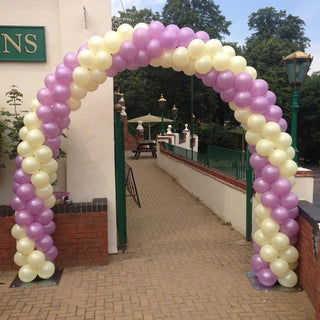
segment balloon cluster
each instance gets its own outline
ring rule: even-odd
[[[45,77],[45,87],[38,91],[37,98],[31,104],[30,111],[24,118],[24,126],[20,132],[21,142],[18,147],[17,169],[13,188],[16,194],[11,203],[16,213],[16,223],[12,229],[12,234],[17,240],[17,252],[14,260],[20,267],[19,276],[22,281],[31,281],[38,275],[45,278],[51,275],[54,270],[52,262],[58,254],[51,235],[55,228],[51,209],[55,202],[51,184],[56,180],[57,163],[55,159],[59,152],[61,131],[70,123],[69,113],[80,108],[82,99],[106,80],[127,69],[133,70],[150,65],[155,67],[172,68],[189,76],[196,75],[207,86],[220,93],[221,99],[229,104],[235,117],[246,131],[245,137],[251,152],[250,163],[254,170],[256,177],[254,184],[256,203],[255,212],[258,229],[254,235],[254,248],[256,252],[252,259],[252,268],[260,283],[266,286],[272,286],[278,281],[282,286],[291,287],[297,284],[297,277],[294,271],[297,265],[298,251],[294,246],[299,228],[295,219],[298,213],[298,197],[291,191],[298,165],[293,161],[294,153],[291,136],[286,133],[287,123],[282,117],[282,110],[276,104],[276,95],[269,90],[267,82],[257,78],[256,70],[248,65],[244,58],[235,54],[235,50],[215,39],[211,39],[205,31],[195,32],[188,27],[180,28],[173,24],[165,27],[160,21],[154,21],[149,24],[140,23],[133,27],[127,24],[120,25],[117,31],[108,31],[104,37],[94,36],[78,49],[78,53],[68,53],[57,67],[55,73],[49,74]]]

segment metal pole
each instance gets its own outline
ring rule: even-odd
[[[297,123],[298,115],[297,115],[299,107],[298,100],[299,95],[298,90],[296,87],[293,92],[293,98],[291,108],[292,112],[291,127],[292,147],[293,147],[295,151],[295,155],[294,160],[298,165],[298,156],[297,137]]]
[[[194,91],[193,80],[193,76],[191,76],[191,108],[191,135],[190,139],[191,149],[191,160],[193,160],[193,141],[194,123],[193,117],[194,101]]]
[[[161,115],[161,136],[164,136],[164,113],[162,110]]]
[[[253,175],[253,171],[249,161],[251,153],[250,153],[249,149],[247,149],[246,166],[247,167],[246,172],[246,237],[247,241],[251,241],[252,239],[252,203],[253,189],[252,185]]]

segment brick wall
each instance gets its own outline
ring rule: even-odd
[[[108,263],[108,239],[107,204],[105,200],[94,201],[90,203],[73,204],[69,206],[56,206],[53,211],[55,212],[54,220],[56,224],[56,230],[53,234],[54,243],[60,251],[55,262],[56,267],[65,267],[91,265],[103,265]],[[4,207],[0,207],[0,271],[18,269],[13,261],[13,257],[16,251],[14,238],[11,235],[11,229],[14,223],[13,211]]]

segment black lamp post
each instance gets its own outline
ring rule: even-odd
[[[173,124],[173,132],[175,133],[176,131],[175,124],[178,112],[178,109],[175,105],[174,103],[173,109],[172,107],[171,111],[174,117]]]
[[[161,111],[161,136],[165,135],[164,134],[164,112],[166,105],[167,100],[164,98],[162,92],[161,95],[160,99],[158,99],[159,107]]]
[[[291,107],[292,113],[291,125],[291,129],[292,145],[295,151],[295,155],[294,160],[298,165],[298,159],[297,136],[297,115],[299,107],[298,100],[299,95],[298,91],[300,86],[303,82],[305,78],[310,66],[313,59],[312,56],[300,51],[296,51],[282,59],[285,65],[289,83],[294,89],[293,94],[293,99]]]

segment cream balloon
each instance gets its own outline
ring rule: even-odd
[[[271,244],[276,250],[281,251],[286,251],[289,247],[290,242],[288,236],[285,234],[281,232],[279,232],[279,233],[272,237],[271,240]]]
[[[262,220],[270,218],[270,215],[271,209],[266,207],[260,203],[259,204],[258,203],[254,209],[254,211],[257,217],[258,217]]]
[[[71,97],[75,99],[83,99],[87,94],[87,90],[78,86],[74,83],[71,83],[69,86],[70,91],[71,93]]]
[[[161,64],[161,56],[157,58],[152,58],[149,64],[154,67],[159,67]]]
[[[27,256],[20,253],[21,252],[16,252],[14,256],[14,260],[15,264],[21,267],[22,266],[26,264],[27,264]]]
[[[92,81],[90,82],[86,85],[86,89],[90,92],[96,91],[99,85],[99,84]]]
[[[46,186],[49,182],[50,178],[48,173],[42,170],[40,170],[31,175],[31,180],[32,184],[37,188],[42,188]]]
[[[101,84],[105,82],[107,78],[107,76],[106,72],[95,68],[90,70],[91,78],[92,81],[98,84]]]
[[[45,136],[44,135],[41,131],[42,130],[36,129],[32,129],[30,130],[29,130],[26,136],[26,140],[28,141],[31,146],[36,147],[37,147],[43,144],[45,140]]]
[[[53,277],[54,271],[55,273],[55,268],[54,264],[50,261],[45,261],[44,265],[40,268],[37,271],[39,277],[43,279],[49,279],[52,275]]]
[[[44,265],[45,261],[45,255],[42,251],[38,250],[34,250],[28,255],[27,260],[28,264],[33,268],[36,269],[40,268]]]
[[[109,69],[112,65],[112,56],[107,52],[103,51],[99,51],[98,53],[97,51],[95,58],[96,64],[96,68],[100,69],[101,70],[105,70]]]
[[[264,126],[262,130],[262,134],[266,139],[275,140],[279,135],[281,131],[280,125],[278,123],[274,122],[270,121],[272,122],[267,122]]]
[[[17,224],[14,224],[12,228],[11,229],[11,234],[14,239],[19,240],[26,236],[26,228]]]
[[[199,58],[195,61],[194,65],[196,72],[201,73],[199,74],[204,74],[208,73],[211,70],[213,66],[212,62],[212,58],[208,55],[203,55],[203,56]]]
[[[34,129],[39,129],[42,123],[42,122],[37,116],[36,112],[29,112],[24,116],[23,121],[24,124],[29,130]]]
[[[35,112],[37,109],[41,104],[36,98],[32,100],[30,104],[30,111]]]
[[[52,208],[56,203],[56,199],[54,195],[52,195],[46,199],[44,199],[44,204],[46,208]]]
[[[257,73],[256,69],[250,66],[248,66],[245,68],[245,72],[251,75],[254,81],[257,77]]]
[[[260,141],[262,138],[261,134],[257,132],[253,132],[250,130],[248,130],[245,134],[245,139],[248,144],[252,145],[256,145],[258,141]]]
[[[299,252],[298,251],[294,246],[290,245],[287,250],[280,252],[280,258],[286,261],[290,264],[294,263],[298,260],[299,256]]]
[[[252,115],[251,109],[247,107],[245,108],[237,108],[234,113],[234,116],[237,121],[241,123],[246,123],[251,115]],[[249,126],[248,128],[250,129]],[[250,130],[253,131],[255,130]]]
[[[30,174],[32,174],[36,172],[40,169],[40,163],[36,158],[32,156],[28,156],[23,160],[21,165],[24,172]]]
[[[29,265],[27,264],[23,266],[22,266],[19,271],[18,274],[19,279],[22,281],[27,283],[32,281],[36,278],[37,274],[37,271]]]
[[[289,264],[284,260],[280,258],[277,258],[277,259],[271,262],[270,265],[270,270],[278,277],[282,277],[288,274],[289,270]]]
[[[257,153],[261,156],[267,156],[270,154],[271,154],[274,149],[274,144],[271,140],[267,139],[262,139],[258,141],[256,145],[256,149]]]
[[[87,50],[83,50],[78,53],[78,61],[81,67],[88,68],[93,68],[95,65],[96,64],[95,55],[93,51],[86,49]]]
[[[189,63],[184,67],[183,68],[183,72],[188,76],[194,75],[196,73],[194,61],[192,58]]]
[[[43,163],[47,163],[51,160],[53,155],[52,151],[48,146],[44,145],[41,146],[35,149],[34,153],[34,157],[42,164]]]
[[[277,259],[279,254],[278,252],[272,245],[268,244],[263,246],[262,246],[260,250],[260,256],[263,260],[267,262],[271,262]]]
[[[239,109],[237,105],[232,101],[230,102],[229,103],[229,108],[234,111],[237,111],[235,110]]]
[[[148,29],[149,25],[148,27],[148,24],[144,23],[139,23],[134,26],[134,30],[141,28],[146,29]]]
[[[288,158],[287,154],[284,150],[280,149],[276,149],[270,153],[268,157],[269,162],[274,165],[278,167],[282,165]]]
[[[104,47],[109,54],[113,54],[117,53],[120,49],[121,44],[122,42],[116,31],[108,31],[104,37]]]
[[[284,287],[292,288],[293,287],[297,284],[298,280],[298,278],[295,272],[291,270],[289,270],[289,271],[286,275],[282,277],[278,277],[277,279],[280,284]]]
[[[29,129],[25,126],[23,126],[19,131],[19,136],[22,140],[26,140],[28,132],[29,132]]]
[[[270,244],[270,239],[265,235],[261,229],[258,229],[254,234],[253,239],[254,237],[254,241],[261,247],[264,246],[268,244]]]
[[[235,52],[234,48],[228,45],[226,45],[222,47],[222,52],[223,52],[229,55],[231,58],[235,56]]]
[[[248,117],[247,121],[247,125],[250,131],[251,130],[253,132],[261,132],[262,128],[264,127],[266,123],[266,119],[263,115],[259,114],[252,114]]]
[[[194,59],[197,59],[201,57],[202,56],[205,49],[205,44],[203,40],[199,39],[195,39],[191,41],[188,46],[188,52],[190,57]]]
[[[50,184],[53,184],[57,179],[57,174],[54,172],[49,175],[50,179]]]
[[[19,143],[17,147],[17,152],[20,156],[25,157],[33,156],[34,150],[34,148],[30,145],[28,141],[23,141]]]
[[[160,63],[163,68],[170,68],[172,66],[173,62],[172,58],[173,50],[168,50],[170,51],[164,51],[161,56],[160,59]]]
[[[88,41],[88,46],[90,50],[94,53],[96,53],[104,49],[104,41],[103,37],[99,36],[92,36]]]
[[[76,85],[77,85],[82,88],[85,88],[90,82],[91,81],[90,72],[87,68],[81,66],[77,66],[73,71],[73,79]]]
[[[58,168],[58,163],[55,159],[51,159],[50,161],[46,163],[42,163],[41,166],[41,170],[45,171],[46,172],[49,174],[56,172]]]
[[[134,31],[132,26],[124,23],[125,24],[121,24],[117,29],[117,32],[118,36],[122,42],[126,40],[132,40],[133,31]]]
[[[294,159],[295,155],[295,151],[293,147],[290,146],[286,151],[287,156],[289,160],[290,160]]]
[[[268,219],[264,219],[261,223],[261,229],[266,236],[268,237],[272,237],[278,233],[280,229],[280,225],[275,221],[271,218],[266,218]]]
[[[67,101],[67,102],[69,106],[71,111],[77,111],[81,106],[81,100],[72,98],[69,98]]]
[[[247,62],[246,59],[241,56],[235,56],[230,59],[229,67],[232,72],[236,75],[245,71],[247,66]]]
[[[220,71],[227,70],[229,66],[230,60],[231,58],[229,54],[225,52],[218,52],[213,58],[213,67],[218,71]]]
[[[36,196],[44,200],[49,198],[53,193],[54,191],[52,186],[49,182],[48,184],[41,188],[36,188],[35,195],[36,193]]]
[[[295,175],[297,171],[298,168],[296,162],[292,160],[287,160],[281,165],[280,170],[280,175],[285,178],[287,178]]]
[[[280,149],[286,150],[291,146],[292,142],[292,138],[288,133],[284,132],[280,132],[275,141],[275,146]]]
[[[34,250],[35,246],[35,241],[26,236],[17,241],[16,247],[17,251],[24,255],[28,255]]]
[[[175,66],[183,68],[185,66],[189,63],[190,59],[187,48],[183,47],[178,47],[173,51],[172,58],[173,63]]]
[[[204,52],[202,53],[210,56],[213,57],[218,53],[222,51],[222,44],[220,40],[216,39],[211,39],[205,43]]]

